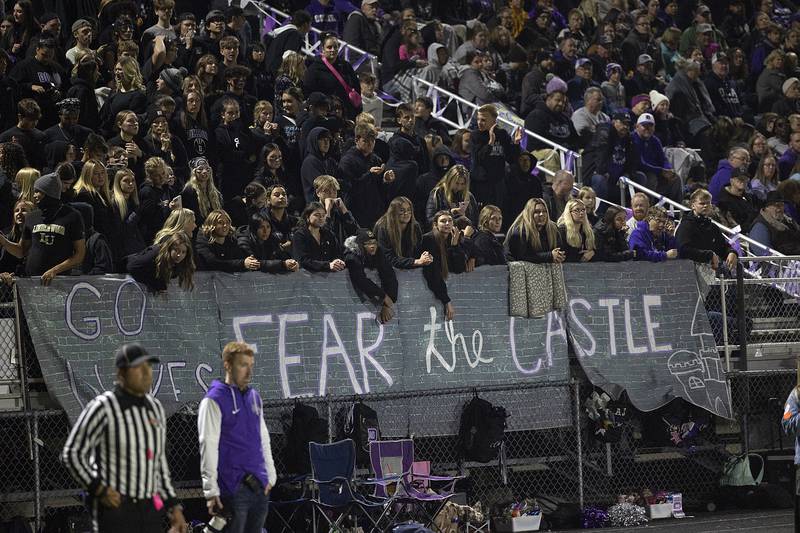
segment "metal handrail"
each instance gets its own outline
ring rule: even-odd
[[[458,118],[462,124],[457,124],[438,115],[437,118],[457,128],[465,128],[476,114],[479,106],[459,96],[428,81],[415,76],[413,78],[414,82],[427,86],[429,95],[436,92],[445,96],[448,100],[447,104],[439,108],[438,103],[434,100],[434,112],[444,109],[451,101],[455,101],[459,107]],[[522,129],[525,134],[549,146],[560,155],[561,168],[566,168],[566,158],[567,154],[572,154],[574,161],[574,166],[572,171],[575,176],[576,180],[580,180],[581,156],[579,153],[558,144],[547,138],[523,128]],[[498,122],[502,123],[515,129],[520,128],[520,126],[502,117],[498,117]],[[462,105],[472,110],[467,120],[464,120],[464,115],[460,112]],[[547,174],[552,175],[551,171],[537,166],[540,170],[544,170]]]
[[[624,176],[619,178],[619,187],[624,192],[625,185],[633,188],[645,193],[654,198],[659,202],[663,202],[681,211],[690,211],[689,208],[662,195],[642,185],[635,182]],[[730,228],[714,220],[711,221],[724,233],[732,237],[736,237],[741,240],[774,254],[774,257],[778,257],[782,259],[786,256],[779,252],[758,242],[744,234],[735,232]]]
[[[360,54],[360,58],[356,62],[359,66],[365,59],[370,61],[370,67],[374,76],[380,65],[377,57],[339,38],[340,48],[340,54],[343,53],[346,61],[350,62],[350,53]],[[280,25],[284,25],[290,21],[291,17],[290,15],[264,2],[256,0],[251,0],[250,3],[252,5],[264,15],[269,17]],[[312,56],[316,55],[316,51],[320,44],[319,40],[313,44],[309,39],[309,34],[313,34],[319,36],[323,34],[323,31],[311,26],[309,33],[305,37],[305,43],[303,51],[306,55]]]

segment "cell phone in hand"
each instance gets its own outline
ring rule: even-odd
[[[182,198],[179,194],[178,196],[174,197],[172,201],[173,202],[175,203],[175,208],[177,209],[182,208]]]

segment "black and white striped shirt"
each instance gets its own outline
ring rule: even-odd
[[[166,417],[161,403],[149,394],[138,398],[118,387],[98,396],[86,406],[72,429],[62,452],[62,460],[74,478],[87,488],[90,495],[94,495],[99,485],[109,486],[124,496],[139,499],[150,499],[157,493],[163,498],[168,508],[177,502],[165,454],[166,444]]]

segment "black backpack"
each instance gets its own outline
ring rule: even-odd
[[[297,474],[310,473],[311,469],[308,447],[309,442],[328,443],[328,425],[327,420],[320,417],[316,408],[302,403],[296,403],[291,413],[291,423],[286,434],[285,459],[286,468],[290,473]]]
[[[497,458],[503,441],[507,415],[506,410],[502,407],[493,405],[487,401],[476,396],[465,405],[461,415],[459,431],[459,450],[461,459],[485,463]]]
[[[369,443],[374,440],[380,440],[380,429],[376,411],[359,400],[342,408],[337,414],[336,418],[338,431],[337,439],[351,439],[355,442],[356,454],[356,463],[358,467],[366,468],[370,466]]]

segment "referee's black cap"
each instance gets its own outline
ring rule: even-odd
[[[127,343],[119,347],[115,354],[116,368],[124,368],[135,367],[145,362],[155,363],[160,362],[159,358],[150,354],[138,343]]]

